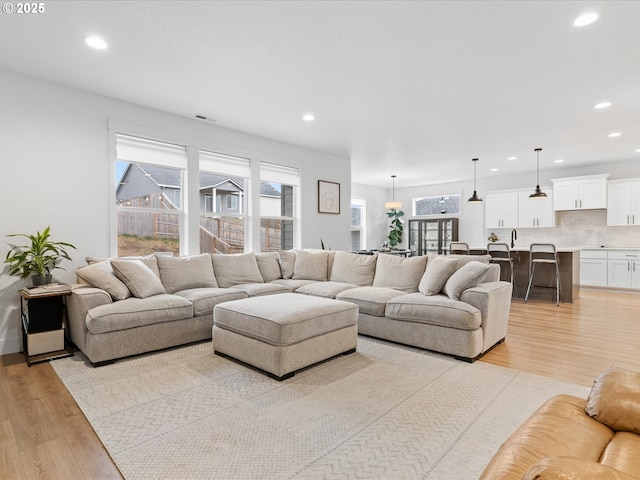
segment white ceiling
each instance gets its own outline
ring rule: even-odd
[[[396,187],[470,179],[473,175],[472,157],[478,157],[478,177],[535,171],[534,147],[542,147],[540,170],[558,168],[555,159],[564,158],[563,167],[640,158],[640,83],[640,1],[599,1],[313,1],[301,2],[233,1],[46,1],[44,14],[0,14],[0,67],[188,117],[203,114],[222,126],[351,158],[353,182],[389,188],[391,174],[397,174]],[[100,34],[111,46],[105,51],[90,50],[81,40],[88,34]],[[599,12],[600,20],[580,29],[571,24],[578,15],[590,9]],[[594,104],[606,100],[614,104],[606,110],[594,110]],[[304,123],[300,116],[309,111],[316,115],[316,122]],[[623,133],[619,138],[607,138],[615,130]]]

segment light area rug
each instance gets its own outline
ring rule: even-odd
[[[341,356],[302,371],[280,383],[256,371],[212,353],[212,344],[208,342],[131,358],[93,369],[81,354],[51,363],[65,384],[127,480],[165,479],[426,479],[459,480],[476,479],[503,441],[537,408],[554,394],[567,393],[587,398],[587,388],[481,362],[470,364],[445,356],[359,336],[357,353]]]

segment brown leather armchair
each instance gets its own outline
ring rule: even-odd
[[[587,400],[568,395],[559,395],[552,398],[536,411],[501,447],[482,473],[480,480],[640,480],[640,373],[616,368],[604,372],[597,377]]]

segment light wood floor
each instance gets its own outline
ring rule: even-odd
[[[640,371],[640,295],[581,291],[581,297],[576,303],[559,305],[531,301],[525,305],[520,299],[513,299],[507,341],[484,356],[482,361],[513,368],[569,382],[590,386],[595,376],[605,369],[616,366]],[[28,368],[21,354],[0,356],[0,479],[75,479],[108,480],[122,478],[87,421],[48,363],[38,364]]]

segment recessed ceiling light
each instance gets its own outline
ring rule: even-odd
[[[103,50],[108,48],[108,43],[107,45],[106,41],[101,38],[100,37],[91,35],[92,36],[88,36],[84,37],[84,42],[89,46],[95,49],[99,50]]]
[[[508,160],[512,161],[517,159],[517,157],[513,156],[509,157],[508,156]]]
[[[597,104],[593,107],[596,109],[602,109],[607,108],[611,106],[611,103],[609,102],[602,102]]]
[[[315,120],[315,116],[313,114],[309,113],[302,115],[302,119],[306,122],[311,122]]]
[[[553,162],[556,163],[563,163],[564,161],[564,159],[557,159]]]
[[[640,153],[640,148],[638,149],[635,150],[636,153]]]
[[[612,138],[621,136],[622,135],[621,132],[613,132],[609,134],[608,133],[608,137]]]
[[[499,169],[494,167],[495,168],[491,168],[490,170],[491,172],[495,172],[499,171]]]
[[[598,14],[594,12],[590,12],[584,14],[580,16],[574,21],[573,25],[577,27],[580,27],[592,24],[593,23],[599,18]]]

